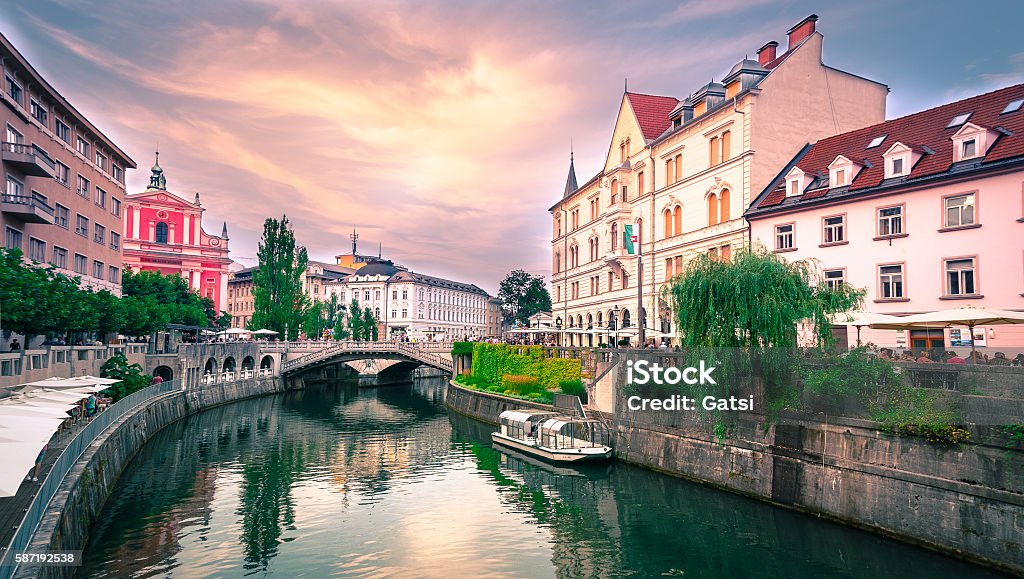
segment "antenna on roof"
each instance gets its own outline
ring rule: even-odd
[[[628,77],[624,77],[624,92],[628,92]]]

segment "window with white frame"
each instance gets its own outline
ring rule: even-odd
[[[56,172],[54,178],[57,182],[67,187],[70,187],[69,179],[70,181],[70,168],[59,161],[55,161]]]
[[[30,237],[29,242],[29,258],[34,261],[42,263],[46,261],[46,256],[47,254],[46,249],[47,243],[34,237]]]
[[[23,233],[19,230],[6,225],[5,230],[5,247],[9,249],[21,249],[23,241]]]
[[[823,218],[823,244],[835,244],[845,241],[845,215],[837,215]]]
[[[89,143],[82,136],[78,136],[76,140],[76,150],[82,155],[88,159],[89,155]]]
[[[48,126],[47,119],[48,121],[48,111],[46,107],[35,100],[35,99],[31,99],[30,108],[31,116],[44,126]]]
[[[794,245],[794,224],[775,225],[775,250],[784,250],[793,249]]]
[[[6,180],[6,196],[5,201],[12,202],[18,202],[20,197],[24,196],[24,184],[19,180],[10,175],[7,175]]]
[[[976,224],[975,199],[975,194],[963,194],[944,198],[945,221],[944,226],[950,228],[972,225]]]
[[[904,234],[903,225],[903,205],[887,207],[878,209],[878,236],[885,237],[900,235]]]
[[[70,130],[69,126],[59,119],[55,119],[54,128],[55,135],[61,140],[66,143],[70,143]]]
[[[890,177],[900,176],[904,175],[904,158],[900,157],[898,158],[892,158],[890,165]]]
[[[829,289],[835,290],[841,287],[845,282],[845,269],[840,268],[838,269],[828,269],[823,271],[824,282]]]
[[[23,90],[20,84],[16,81],[10,75],[6,75],[7,94],[20,105],[22,105]]]
[[[961,149],[961,159],[964,160],[978,156],[977,151],[977,139],[967,139],[962,142]]]
[[[905,298],[904,276],[904,269],[902,264],[892,264],[879,266],[879,275],[880,299],[901,299]]]
[[[78,184],[77,193],[81,196],[88,199],[90,194],[89,190],[90,188],[90,181],[81,175],[77,175]]]
[[[946,295],[953,296],[958,296],[973,295],[977,293],[976,288],[976,266],[974,258],[962,258],[958,259],[950,259],[944,260],[946,279]]]
[[[60,204],[56,204],[54,214],[54,224],[65,229],[69,229],[69,208]]]

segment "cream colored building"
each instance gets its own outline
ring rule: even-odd
[[[817,16],[811,15],[788,31],[788,51],[777,55],[778,42],[768,42],[757,52],[758,60],[742,60],[718,83],[708,83],[680,102],[675,98],[626,92],[622,98],[604,167],[588,181],[578,187],[572,160],[563,198],[552,207],[553,313],[569,344],[595,345],[629,337],[636,343],[640,317],[645,316],[647,338],[672,333],[671,314],[659,295],[666,281],[684,269],[688,261],[701,254],[724,258],[748,244],[748,227],[742,216],[751,202],[802,147],[821,138],[884,121],[887,86],[822,64],[822,35],[816,31]],[[644,266],[638,276],[638,258],[625,252],[622,236],[626,225],[633,225]],[[614,333],[607,328],[610,318],[617,319]]]

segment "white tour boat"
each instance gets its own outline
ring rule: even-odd
[[[540,410],[521,409],[504,411],[498,416],[499,430],[491,434],[493,442],[552,462],[565,463],[609,459],[613,449],[607,445],[610,437],[607,428],[597,420],[573,418],[556,412]]]

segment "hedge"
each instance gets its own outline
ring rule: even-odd
[[[542,346],[521,347],[498,344],[476,343],[473,348],[472,373],[473,377],[491,384],[503,384],[505,376],[527,376],[536,379],[544,390],[558,389],[563,381],[581,381],[581,364],[578,359],[544,358]],[[518,350],[523,350],[524,354],[519,354]]]
[[[470,355],[473,353],[474,345],[476,345],[472,342],[454,342],[452,346],[451,352],[452,356],[466,355]]]

